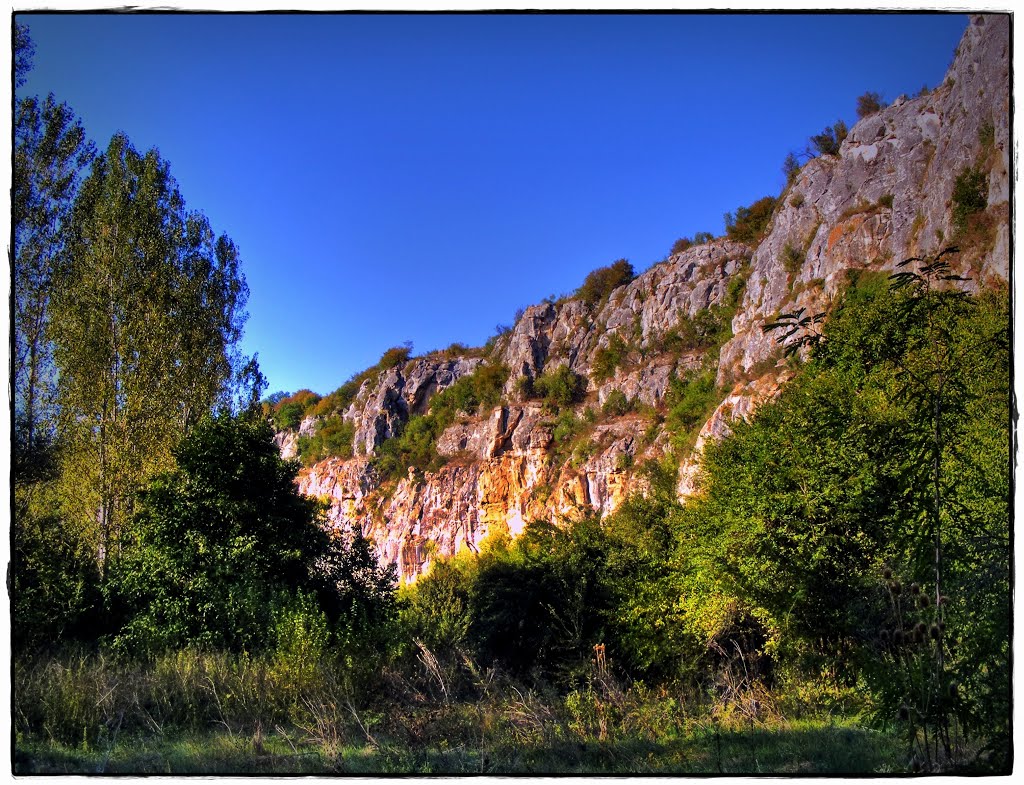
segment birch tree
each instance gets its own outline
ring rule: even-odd
[[[94,162],[75,203],[68,249],[54,277],[51,332],[56,370],[62,500],[66,516],[77,523],[94,546],[101,563],[117,544],[120,527],[131,506],[131,500],[145,478],[172,465],[171,448],[206,412],[227,404],[240,359],[234,349],[241,336],[247,290],[235,245],[225,236],[215,237],[205,216],[188,210],[166,163],[155,149],[140,154],[120,133]]]

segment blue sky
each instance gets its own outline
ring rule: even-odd
[[[703,231],[721,234],[724,213],[782,189],[782,160],[839,117],[853,125],[857,97],[870,89],[888,100],[940,83],[968,20],[956,14],[790,15],[445,15],[134,15],[22,14],[36,46],[35,66],[22,93],[54,94],[71,105],[100,149],[121,129],[140,150],[156,146],[167,160],[189,207],[203,212],[239,245],[251,293],[244,351],[257,352],[272,391],[306,387],[325,394],[377,360],[385,348],[412,340],[416,354],[458,342],[479,346],[519,308],[576,288],[590,270],[625,256],[639,272],[665,257],[675,239]]]

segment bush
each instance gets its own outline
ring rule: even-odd
[[[300,437],[298,447],[298,454],[303,463],[308,466],[330,457],[351,458],[354,453],[355,426],[353,422],[346,420],[340,416],[333,416],[320,423],[312,437]]]
[[[715,383],[715,375],[713,371],[707,371],[683,378],[673,378],[666,394],[667,413],[666,424],[673,442],[681,450],[689,449],[695,435],[695,429],[701,426],[712,413],[717,402]]]
[[[608,345],[600,348],[595,352],[591,370],[591,375],[595,382],[600,383],[612,377],[619,366],[624,362],[628,348],[618,333],[612,333],[609,338]]]
[[[748,207],[741,207],[737,209],[735,215],[727,213],[724,218],[727,237],[731,240],[753,246],[759,243],[771,219],[776,203],[775,197],[767,196],[756,201]]]
[[[552,437],[557,447],[564,447],[568,444],[582,431],[584,424],[579,417],[578,419],[571,409],[565,409],[559,413],[555,421],[552,433]]]
[[[718,305],[699,311],[692,318],[685,314],[681,315],[678,324],[663,335],[660,342],[661,349],[666,352],[690,351],[700,349],[710,349],[720,345],[731,336],[731,321],[728,317],[728,309]],[[734,298],[737,303],[746,281],[746,276],[738,276],[731,281],[727,289],[726,298],[729,303]]]
[[[634,277],[634,271],[632,265],[625,259],[619,259],[610,266],[599,268],[589,273],[575,295],[589,305],[594,306],[606,299],[614,289],[629,283]]]
[[[120,554],[109,557],[108,586],[112,613],[125,619],[116,641],[119,647],[137,653],[191,645],[237,650],[264,647],[272,642],[273,608],[304,592],[318,589],[312,568],[318,556],[327,550],[326,536],[319,526],[320,503],[299,495],[294,484],[296,465],[281,461],[270,427],[266,422],[223,416],[202,422],[175,450],[177,469],[155,477],[139,498],[139,504]]]
[[[831,127],[826,127],[822,133],[811,137],[810,141],[814,149],[818,155],[838,155],[842,143],[848,135],[848,129],[844,121],[839,120]]]
[[[396,347],[392,347],[386,350],[381,357],[376,366],[379,370],[385,370],[405,364],[410,358],[412,347],[412,343],[408,342],[406,344]]]
[[[84,543],[58,517],[34,515],[20,499],[16,499],[12,531],[11,594],[12,645],[16,654],[46,648],[71,640],[92,640],[102,619],[99,571],[94,554],[90,554]]]
[[[398,433],[381,443],[376,449],[375,468],[385,479],[398,480],[405,477],[410,467],[422,470],[434,469],[438,464],[439,458],[436,451],[436,443],[443,430],[439,425],[438,418],[430,414],[422,416],[414,416],[399,429]]]
[[[683,252],[691,247],[694,243],[690,238],[686,237],[677,239],[670,249],[670,255],[675,255]]]
[[[602,407],[602,413],[607,416],[621,416],[626,414],[632,410],[633,406],[631,402],[621,390],[612,390],[608,394]]]
[[[885,108],[886,104],[881,100],[881,96],[875,92],[868,92],[858,97],[856,109],[858,118],[862,119],[878,112]]]
[[[785,176],[787,185],[791,184],[796,178],[799,173],[801,167],[797,158],[793,152],[789,152],[786,157],[782,166],[782,170]]]
[[[311,410],[321,399],[319,395],[307,389],[303,389],[291,395],[283,397],[273,406],[272,417],[275,427],[278,431],[297,428],[300,424],[307,411]]]
[[[953,207],[952,215],[954,230],[959,234],[964,233],[967,229],[969,217],[982,211],[987,207],[987,176],[983,171],[973,168],[966,168],[956,178],[952,195]]]
[[[751,272],[751,268],[748,263],[746,267],[738,271],[730,279],[727,285],[724,301],[725,315],[733,311],[738,307]],[[727,320],[731,322],[731,317]]]
[[[543,397],[548,408],[554,410],[564,407],[568,407],[581,401],[585,395],[586,384],[583,378],[574,372],[566,365],[561,365],[551,371],[547,371],[534,381],[533,386],[536,393]]]
[[[803,253],[798,249],[787,243],[783,252],[783,262],[785,270],[790,274],[794,274],[799,271],[805,258]]]

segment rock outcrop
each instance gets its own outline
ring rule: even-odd
[[[780,197],[766,234],[755,248],[720,238],[673,255],[615,291],[596,307],[575,298],[528,307],[511,330],[497,339],[486,358],[478,351],[460,357],[428,356],[382,372],[365,383],[342,416],[354,427],[354,459],[328,459],[301,471],[300,490],[330,501],[330,524],[342,528],[357,527],[374,540],[382,560],[395,563],[405,581],[421,573],[439,556],[476,548],[495,531],[517,535],[532,518],[567,519],[613,511],[638,484],[637,466],[671,453],[662,423],[666,398],[675,380],[712,368],[723,399],[698,433],[693,454],[681,461],[678,490],[682,497],[699,489],[699,451],[707,440],[724,438],[736,417],[749,417],[758,404],[777,395],[788,376],[776,338],[761,328],[780,313],[803,308],[809,313],[827,312],[855,270],[891,271],[906,257],[938,252],[954,238],[954,191],[958,175],[970,167],[986,173],[987,206],[983,227],[964,243],[955,263],[977,286],[1009,276],[1009,17],[982,14],[971,19],[944,84],[924,96],[900,99],[854,125],[838,152],[806,163]],[[445,463],[436,471],[411,470],[398,481],[383,482],[372,462],[379,445],[396,435],[410,418],[428,412],[431,398],[489,361],[509,368],[503,405],[456,421],[437,439],[436,452]],[[574,407],[576,436],[566,441],[556,412],[536,400],[523,400],[522,382],[563,365],[586,381],[586,399]],[[679,332],[707,313],[730,314],[732,335],[714,354],[679,339]],[[278,434],[283,456],[295,456],[299,433]],[[597,373],[597,360],[615,348],[616,362]],[[316,422],[304,420],[301,433],[311,434]]]

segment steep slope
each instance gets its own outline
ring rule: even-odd
[[[761,329],[778,314],[804,308],[807,313],[826,312],[855,270],[891,270],[906,257],[937,252],[955,240],[961,248],[955,264],[977,286],[1009,277],[1009,32],[1007,16],[972,17],[944,84],[927,95],[898,101],[855,125],[837,154],[808,161],[780,197],[769,226],[756,248],[720,238],[672,256],[592,305],[577,297],[527,308],[514,326],[484,350],[436,353],[379,372],[364,382],[349,405],[334,414],[352,427],[354,458],[330,458],[302,470],[300,490],[329,500],[331,525],[359,528],[376,542],[382,560],[396,563],[403,579],[415,578],[438,555],[474,548],[495,531],[517,535],[529,520],[571,518],[614,510],[628,493],[642,488],[642,463],[668,457],[680,464],[680,494],[693,492],[696,457],[704,440],[726,435],[730,419],[749,415],[760,401],[777,394],[788,374],[777,339]],[[429,413],[435,396],[483,368],[507,368],[501,405],[458,417],[436,437],[434,463],[387,478],[380,471],[380,446]],[[587,386],[571,405],[530,392],[561,366]],[[985,210],[965,218],[961,207],[964,171],[981,172]],[[300,433],[278,435],[285,456],[295,455]],[[308,437],[319,424],[309,417],[299,430]]]

